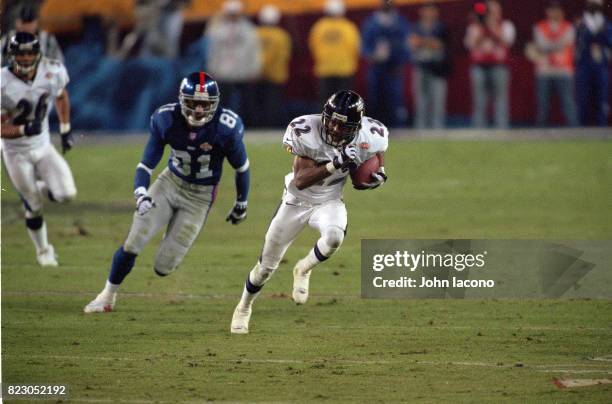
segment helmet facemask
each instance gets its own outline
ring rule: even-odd
[[[202,126],[211,121],[213,118],[219,103],[219,96],[214,97],[203,94],[197,93],[193,96],[185,94],[179,94],[179,100],[181,107],[181,112],[187,121],[191,126],[198,127]]]
[[[36,70],[38,64],[41,58],[40,44],[35,35],[25,32],[18,32],[10,39],[8,47],[9,53],[9,62],[14,73],[20,76],[27,76]]]
[[[331,116],[324,112],[322,116],[323,132],[323,139],[325,143],[334,147],[342,147],[352,142],[359,131],[361,127],[360,122],[348,122],[347,117],[334,112]]]
[[[40,52],[32,51],[21,51],[11,56],[11,60],[12,70],[19,75],[25,76],[36,70],[38,63],[41,58]],[[30,56],[30,58],[24,58],[24,56]]]

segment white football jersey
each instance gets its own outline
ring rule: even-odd
[[[310,158],[318,163],[327,163],[340,153],[338,149],[324,142],[321,114],[299,116],[293,120],[288,126],[283,139],[283,144],[288,151],[297,156]],[[349,174],[348,171],[338,170],[319,183],[302,190],[298,190],[293,180],[294,173],[290,172],[285,178],[285,184],[287,191],[296,197],[309,203],[317,204],[342,198],[343,187]],[[379,121],[364,116],[361,121],[361,128],[352,143],[356,145],[357,151],[355,162],[358,165],[374,156],[377,152],[385,152],[388,146],[388,129]]]
[[[5,66],[1,71],[1,102],[2,114],[9,114],[13,125],[22,125],[36,117],[42,118],[42,131],[40,135],[10,139],[2,138],[2,147],[7,151],[27,151],[39,148],[50,143],[48,115],[56,97],[59,96],[69,81],[68,74],[64,65],[58,61],[42,57],[40,61],[33,81],[29,82],[24,81],[15,75]]]

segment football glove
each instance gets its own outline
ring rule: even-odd
[[[355,187],[355,188],[360,189],[374,189],[378,187],[386,182],[388,177],[386,175],[384,167],[381,166],[376,173],[372,173],[371,176],[373,180],[369,183],[359,186],[359,188]]]
[[[344,146],[339,155],[335,156],[332,162],[334,166],[334,168],[339,169],[346,169],[353,161],[356,158],[357,152],[356,146],[353,143],[348,145]]]
[[[31,136],[35,136],[41,134],[42,130],[42,124],[39,120],[35,120],[33,121],[28,121],[21,129],[22,134],[29,137]]]
[[[234,206],[230,211],[227,217],[226,216],[226,221],[231,222],[231,224],[236,225],[240,223],[246,219],[247,215],[247,202],[241,202],[237,201]]]
[[[139,187],[134,191],[134,195],[136,199],[136,210],[140,216],[144,215],[156,206],[156,205],[152,198],[146,193],[146,189],[143,187]]]
[[[73,137],[71,129],[70,128],[67,132],[61,133],[60,132],[61,138],[62,154],[64,154],[70,150],[74,145],[74,137]]]

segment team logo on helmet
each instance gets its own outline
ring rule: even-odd
[[[346,115],[342,115],[336,112],[333,112],[332,117],[332,119],[336,119],[343,122],[347,122],[348,118]]]
[[[204,97],[208,97],[209,95],[206,85],[204,85],[196,84],[195,89],[196,92],[201,93]]]

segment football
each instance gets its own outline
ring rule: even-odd
[[[355,169],[351,171],[351,177],[353,185],[356,189],[368,189],[363,185],[373,181],[371,174],[377,172],[380,166],[380,162],[378,156],[374,156],[361,164]]]

